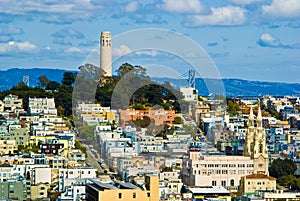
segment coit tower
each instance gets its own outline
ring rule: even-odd
[[[112,76],[112,44],[111,33],[109,32],[101,32],[100,45],[100,68],[103,70],[104,74],[103,76],[110,77]]]

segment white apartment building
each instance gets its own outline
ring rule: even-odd
[[[39,115],[43,114],[44,115],[52,115],[56,116],[57,114],[57,110],[55,107],[55,105],[54,98],[30,98],[29,96],[28,105],[28,110],[29,114],[34,115]]]
[[[190,87],[182,87],[181,89],[180,87],[180,92],[182,93],[184,97],[183,99],[186,101],[197,101],[198,99],[198,90],[194,88]]]
[[[4,106],[2,111],[1,112],[5,111],[3,110],[14,111],[15,109],[22,108],[23,108],[23,100],[18,98],[18,96],[14,95],[10,95],[12,94],[8,95],[3,99],[3,106]],[[2,107],[1,108],[2,110]]]

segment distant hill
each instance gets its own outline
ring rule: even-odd
[[[35,68],[29,69],[25,69],[13,68],[11,69],[5,70],[1,70],[0,73],[0,91],[6,90],[11,88],[11,87],[16,85],[20,82],[23,81],[23,76],[29,76],[29,85],[33,87],[38,86],[39,81],[37,77],[45,75],[49,80],[56,81],[60,83],[63,77],[64,72],[68,70],[54,69]]]
[[[242,96],[254,96],[271,95],[275,96],[296,95],[300,96],[300,83],[291,84],[289,83],[271,82],[251,81],[239,79],[221,79],[223,80],[216,79],[208,79],[196,78],[196,87],[199,91],[199,95],[207,96],[210,94],[221,94],[218,92],[223,92],[217,87],[221,86],[220,83],[223,82],[225,93],[227,97]],[[187,86],[187,81],[183,79],[157,78],[152,79],[160,83],[167,81],[171,83],[175,88]],[[212,86],[213,90],[208,90],[207,85]]]
[[[269,82],[251,81],[239,79],[224,79],[220,80],[216,79],[208,79],[196,78],[196,87],[199,91],[199,95],[206,96],[210,94],[216,94],[221,91],[216,88],[223,82],[225,89],[226,96],[230,97],[235,96],[257,96],[266,95],[266,94],[275,96],[294,95],[300,95],[300,84],[296,83],[295,84],[275,82]],[[55,69],[46,69],[42,68],[24,69],[13,68],[8,70],[0,70],[0,91],[6,90],[16,85],[23,80],[23,76],[28,75],[30,78],[30,86],[38,86],[38,77],[44,75],[50,80],[59,82],[60,83],[63,77],[64,72],[69,70]],[[186,86],[188,82],[184,79],[160,78],[153,78],[151,79],[160,83],[165,82],[170,82],[175,88]],[[213,90],[208,90],[206,86],[207,84],[213,86]]]

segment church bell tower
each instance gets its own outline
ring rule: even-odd
[[[260,100],[258,100],[258,112],[256,120],[256,127],[255,129],[254,122],[254,116],[252,106],[250,109],[250,113],[248,121],[248,127],[246,135],[246,139],[244,147],[244,156],[250,156],[252,160],[253,158],[254,164],[254,173],[259,174],[263,174],[268,175],[268,153],[266,145],[266,138],[265,131],[262,125],[262,115],[260,107]]]

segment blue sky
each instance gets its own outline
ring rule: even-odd
[[[187,63],[183,61],[186,56],[177,57],[155,49],[146,49],[130,53],[132,49],[131,44],[127,44],[126,39],[122,42],[114,43],[120,35],[138,29],[152,28],[169,30],[180,34],[196,42],[208,55],[214,63],[221,77],[282,82],[295,82],[300,83],[300,33],[300,0],[145,0],[141,1],[101,0],[1,0],[0,4],[0,69],[17,68],[32,68],[36,67],[49,68],[77,69],[98,46],[100,31],[110,31],[113,37],[113,51],[114,59],[119,57],[113,65],[115,70],[123,62],[129,62],[135,65],[148,66],[150,71],[156,68],[155,72],[161,76],[166,75],[159,71],[161,65],[171,68],[178,74],[184,73],[189,68]]]

